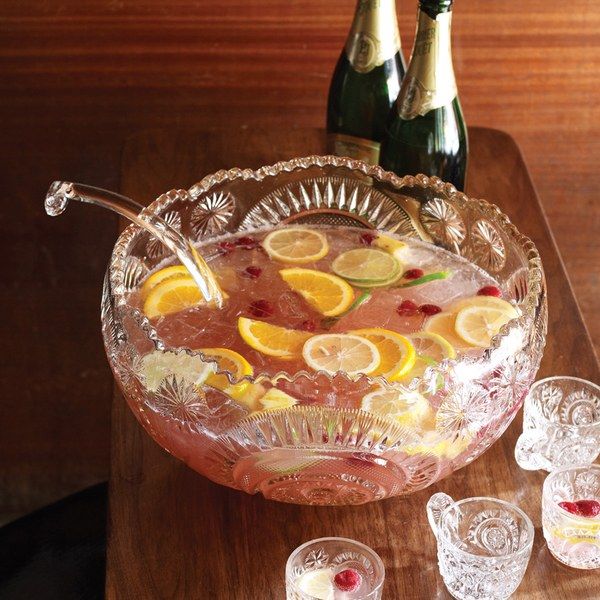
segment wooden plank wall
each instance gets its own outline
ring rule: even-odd
[[[328,82],[351,20],[355,0],[169,0],[53,0],[4,0],[0,5],[0,173],[3,186],[0,233],[6,260],[0,293],[13,317],[0,326],[4,346],[12,351],[0,370],[11,405],[0,442],[3,467],[0,477],[0,518],[9,518],[107,476],[110,382],[101,344],[97,312],[102,273],[113,239],[116,221],[92,211],[77,210],[55,222],[41,213],[41,199],[49,181],[61,177],[117,188],[121,146],[128,134],[147,127],[217,127],[224,122],[256,129],[279,127],[284,135],[293,135],[293,128],[323,124]],[[596,190],[600,183],[597,165],[600,154],[600,37],[600,17],[594,0],[457,0],[455,10],[454,61],[467,122],[507,130],[521,145],[596,343],[600,340],[598,293],[600,254]],[[397,0],[404,48],[409,53],[414,31],[415,1]]]

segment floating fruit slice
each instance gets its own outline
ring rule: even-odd
[[[447,312],[442,312],[428,318],[425,322],[424,328],[425,332],[437,334],[444,338],[449,344],[455,348],[464,348],[472,346],[456,334],[455,325],[456,317],[455,313]]]
[[[151,289],[166,279],[176,276],[190,276],[189,271],[182,265],[174,265],[159,270],[149,276],[141,287],[140,293],[142,300],[145,300]]]
[[[372,241],[373,245],[391,254],[400,262],[400,255],[402,251],[406,248],[406,244],[390,236],[379,234],[375,240]]]
[[[258,400],[259,410],[274,410],[278,409],[289,408],[298,404],[298,400],[286,393],[276,388],[271,388]]]
[[[302,355],[306,363],[314,370],[321,370],[333,375],[340,371],[352,376],[363,374],[372,374],[378,367],[381,361],[376,345],[361,336],[346,334],[322,334],[311,337],[304,345]]]
[[[206,356],[216,358],[218,370],[230,372],[234,379],[238,380],[245,376],[252,375],[253,371],[252,367],[244,357],[238,353],[230,349],[216,347],[218,348],[203,348],[199,350]],[[233,384],[230,383],[226,375],[222,374],[212,373],[206,380],[207,384],[220,390],[238,401],[244,394],[249,385],[249,381],[243,381]]]
[[[428,418],[432,415],[431,407],[425,397],[416,392],[407,390],[390,390],[382,389],[366,395],[363,399],[361,405],[361,409],[370,412],[396,420],[401,424],[412,428],[418,427]]]
[[[411,378],[422,376],[427,367],[435,365],[445,359],[456,357],[456,352],[454,348],[445,338],[438,334],[430,332],[419,332],[407,336],[415,348],[416,354],[416,359],[413,367],[407,375]]]
[[[274,231],[268,234],[263,241],[263,246],[271,258],[284,262],[296,264],[302,264],[316,261],[326,256],[329,250],[327,239],[325,235],[320,232],[311,229],[301,228],[288,228]]]
[[[332,269],[334,273],[352,282],[356,281],[364,284],[371,283],[380,283],[395,278],[401,270],[400,263],[390,254],[381,250],[370,248],[357,248],[345,252],[339,255],[332,263]]]
[[[457,313],[465,308],[474,306],[483,307],[497,308],[511,314],[511,318],[518,318],[520,314],[520,311],[507,301],[497,297],[491,296],[486,296],[482,295],[462,299],[453,304],[449,309],[450,312]]]
[[[409,339],[393,331],[380,328],[371,328],[351,331],[350,334],[357,335],[365,338],[374,344],[379,352],[380,356],[380,363],[377,369],[370,374],[374,376],[380,375],[385,377],[389,381],[397,381],[410,371],[414,364],[416,356],[415,349]]]
[[[173,378],[178,381],[194,385],[201,385],[213,374],[215,369],[214,365],[204,361],[198,356],[191,356],[182,350],[178,352],[165,352],[156,350],[147,354],[142,358],[138,373],[149,391],[157,391],[164,379]]]
[[[296,586],[298,590],[312,599],[321,600],[334,600],[333,571],[329,568],[323,568],[311,571],[307,571],[300,575],[296,581]]]
[[[486,306],[471,306],[461,309],[456,316],[455,327],[457,334],[468,343],[478,347],[487,348],[490,346],[492,337],[498,334],[502,326],[509,322],[513,317],[514,313],[514,309],[510,304],[505,303],[508,308],[500,306],[496,307]]]
[[[150,289],[147,297],[144,303],[143,310],[147,317],[152,318],[181,311],[203,303],[204,299],[197,285],[191,276],[179,275],[174,275],[165,279]]]
[[[288,329],[260,321],[242,317],[238,318],[238,330],[242,338],[249,346],[265,355],[283,358],[288,358],[299,357],[302,352],[302,348],[307,339],[311,337],[311,333],[303,331]]]
[[[455,438],[442,437],[438,431],[427,431],[422,437],[422,441],[418,443],[409,445],[402,448],[407,455],[427,454],[439,457],[444,457],[452,460],[467,449],[472,440],[471,436],[467,434],[463,434]]]
[[[283,279],[293,290],[297,292],[314,308],[325,316],[338,316],[350,307],[354,299],[354,293],[352,287],[342,278],[321,271],[301,268],[281,269],[280,274]]]
[[[400,269],[397,274],[393,277],[389,279],[379,282],[363,281],[365,282],[356,281],[352,281],[352,285],[359,288],[380,288],[389,286],[394,284],[401,280],[402,276],[402,269]]]

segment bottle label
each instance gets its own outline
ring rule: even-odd
[[[395,0],[359,0],[350,32],[345,47],[345,52],[350,63],[355,70],[360,73],[366,73],[393,57],[400,50],[400,40],[396,12]]]
[[[452,12],[439,13],[435,20],[424,12],[420,11],[416,38],[408,70],[398,98],[398,109],[400,117],[405,120],[413,119],[418,116],[423,116],[432,110],[446,105],[453,101],[457,94],[457,90],[452,61],[451,46],[451,26]]]
[[[360,160],[372,165],[376,165],[379,163],[380,143],[363,138],[341,134],[330,134],[328,137],[329,152],[337,156],[344,156]]]

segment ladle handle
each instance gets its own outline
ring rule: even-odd
[[[214,275],[204,260],[197,252],[190,241],[185,238],[176,230],[158,216],[152,213],[146,213],[143,206],[128,197],[106,190],[82,184],[62,181],[54,181],[50,187],[45,200],[45,210],[51,216],[57,216],[66,210],[69,201],[73,200],[96,205],[111,210],[128,219],[144,229],[157,238],[174,253],[190,273],[197,285],[205,301],[221,307],[223,302],[223,294]]]

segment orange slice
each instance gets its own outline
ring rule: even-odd
[[[303,344],[313,335],[311,333],[295,330],[288,329],[260,321],[251,319],[241,316],[238,320],[238,330],[243,340],[252,348],[266,355],[287,359],[301,356]]]
[[[300,294],[314,308],[325,316],[338,316],[350,307],[354,299],[354,293],[352,287],[342,278],[322,271],[300,268],[281,269],[280,274],[283,279],[292,289]]]
[[[351,331],[349,333],[363,337],[375,344],[380,354],[380,363],[378,367],[371,375],[375,376],[379,375],[383,376],[389,381],[396,381],[403,377],[414,365],[416,356],[414,347],[410,340],[394,331],[378,328],[371,328]]]

